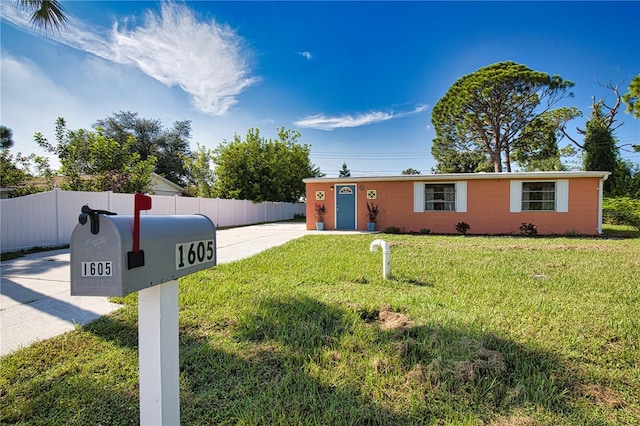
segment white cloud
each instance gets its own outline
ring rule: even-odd
[[[26,28],[30,28],[29,18],[26,12],[21,9],[14,4],[12,4],[9,2],[0,2],[0,13],[3,19],[5,19],[15,25],[21,27]]]
[[[339,128],[348,128],[364,126],[385,121],[423,112],[427,109],[427,105],[419,105],[411,111],[401,112],[379,112],[374,111],[353,116],[351,115],[345,115],[330,117],[323,114],[318,114],[310,116],[295,122],[294,124],[299,127],[330,131]]]
[[[190,8],[167,1],[162,3],[160,14],[148,10],[142,25],[128,30],[126,20],[121,24],[115,22],[109,35],[96,34],[94,27],[89,28],[81,22],[73,22],[68,31],[51,35],[57,41],[116,63],[135,66],[149,76],[170,87],[176,85],[189,94],[196,110],[207,115],[222,115],[237,102],[236,96],[256,82],[258,78],[252,77],[243,40],[228,26],[219,24],[214,21],[200,22]],[[4,18],[21,27],[30,27],[28,21],[21,11],[3,5]]]
[[[311,52],[305,51],[301,51],[303,52],[297,52],[295,53],[301,56],[302,56],[308,60],[310,60],[314,58]]]

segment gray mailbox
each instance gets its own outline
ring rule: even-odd
[[[139,211],[133,216],[119,216],[108,212],[92,210],[84,205],[80,221],[72,232],[70,246],[71,274],[71,295],[86,296],[122,296],[190,274],[216,265],[216,235],[215,226],[210,219],[202,215],[139,216]]]

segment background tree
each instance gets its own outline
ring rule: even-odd
[[[26,156],[21,153],[13,154],[10,151],[14,144],[12,129],[0,124],[0,136],[1,140],[0,153],[0,172],[1,186],[14,189],[8,196],[12,198],[52,189],[54,175],[49,166],[49,163],[47,158],[31,154]]]
[[[512,159],[527,171],[557,171],[566,170],[566,166],[561,161],[562,156],[575,156],[575,151],[571,146],[560,149],[558,143],[564,136],[561,130],[568,121],[581,115],[580,111],[573,107],[547,111],[541,114],[524,127],[514,142],[512,148]]]
[[[615,84],[610,82],[600,85],[610,90],[614,96],[613,104],[602,99],[592,98],[591,112],[584,129],[576,128],[577,132],[585,137],[582,144],[566,132],[565,126],[561,126],[560,131],[577,147],[581,150],[584,170],[608,171],[613,174],[604,182],[604,190],[606,195],[617,195],[622,196],[634,191],[635,183],[640,177],[636,177],[637,169],[630,163],[623,161],[620,155],[620,150],[622,146],[618,146],[614,131],[625,123],[619,122],[616,117],[623,102],[623,98],[619,92],[619,88],[622,82]]]
[[[43,30],[47,33],[53,29],[60,31],[66,27],[68,23],[68,19],[65,11],[58,0],[16,0],[15,3],[22,7],[26,11],[31,13],[30,17],[30,21],[33,26],[39,30]]]
[[[462,149],[461,144],[445,143],[436,144],[434,141],[432,148],[432,154],[437,163],[432,169],[432,173],[467,173],[486,172],[493,171],[494,167],[486,153],[481,151],[476,151],[470,148]]]
[[[513,143],[512,159],[524,168],[525,171],[558,170],[562,170],[562,165],[560,159],[560,153],[558,146],[554,128],[549,128],[548,125],[541,120],[535,120],[526,129],[522,131],[520,137]]]
[[[532,70],[523,65],[508,61],[494,64],[481,69],[458,80],[438,102],[433,109],[432,120],[437,136],[433,141],[432,153],[437,160],[449,152],[485,153],[490,159],[495,172],[503,172],[503,162],[507,171],[511,171],[511,148],[524,128],[543,113],[550,111],[552,106],[567,95],[573,95],[567,91],[575,84],[558,76]],[[463,160],[476,159],[465,154]]]
[[[640,200],[640,165],[632,163],[631,161],[618,159],[616,162],[614,171],[608,180],[613,178],[614,185],[612,185],[611,192],[606,195],[613,197],[629,197]],[[636,213],[640,216],[640,210]]]
[[[350,171],[347,167],[347,166],[346,162],[343,162],[343,164],[338,176],[339,177],[350,177],[351,175]]]
[[[640,74],[638,74],[631,82],[628,88],[628,93],[623,96],[623,100],[627,106],[626,113],[632,113],[636,119],[640,119]],[[632,149],[636,152],[640,152],[640,144],[632,144]]]
[[[632,163],[621,158],[617,141],[611,129],[607,124],[607,120],[601,109],[602,103],[597,103],[586,126],[583,157],[583,170],[611,171],[611,175],[603,184],[603,189],[606,195],[616,197],[627,196],[640,197],[640,169]]]
[[[12,148],[14,144],[13,135],[12,129],[9,128],[3,125],[0,125],[0,149],[4,150]]]
[[[583,164],[584,170],[609,171],[613,172],[615,167],[618,153],[616,146],[616,141],[610,129],[602,112],[602,103],[597,103],[594,107],[591,117],[586,124],[585,140],[583,145],[584,149]],[[611,185],[611,178],[605,181],[605,191],[610,193]]]
[[[186,188],[188,195],[206,198],[215,197],[214,193],[215,175],[213,169],[213,151],[197,143],[197,148],[193,155],[184,159],[184,164],[190,179]]]
[[[604,126],[607,130],[614,131],[625,123],[618,123],[616,116],[622,103],[622,98],[619,92],[619,87],[621,83],[615,85],[611,82],[600,85],[611,90],[615,99],[613,104],[607,104],[604,99],[597,100],[593,96],[591,108],[592,112],[587,124],[592,120],[597,120],[600,126]],[[585,150],[584,144],[579,142],[568,133],[566,129],[567,119],[563,122],[560,122],[559,130],[565,137],[581,150]],[[575,128],[580,135],[586,136],[587,129]]]
[[[1,183],[3,187],[9,187],[16,186],[30,177],[28,172],[25,168],[20,166],[24,164],[24,159],[19,153],[16,157],[10,153],[10,149],[14,146],[13,134],[12,129],[0,124],[0,137],[1,141],[0,154],[0,173]]]
[[[13,189],[9,194],[9,198],[13,198],[53,189],[53,173],[49,167],[48,159],[32,154],[26,156],[19,153],[15,155],[11,154],[8,149],[3,149],[0,153],[0,176],[2,176],[2,187]],[[36,173],[32,173],[35,168]]]
[[[158,160],[155,169],[156,173],[177,184],[183,186],[187,184],[189,180],[189,174],[185,162],[193,155],[190,149],[189,141],[191,137],[191,122],[187,120],[175,122],[173,128],[164,130],[158,139],[156,156]]]
[[[115,140],[124,146],[129,137],[134,137],[134,145],[129,145],[131,152],[139,153],[141,160],[146,160],[151,156],[155,156],[157,160],[154,172],[179,185],[186,186],[190,180],[183,161],[192,155],[190,148],[191,124],[190,120],[176,121],[171,129],[165,129],[159,119],[140,118],[137,113],[129,111],[121,111],[104,119],[100,119],[92,126],[96,129],[101,128],[104,135]]]
[[[420,175],[421,173],[419,170],[411,168],[407,168],[400,173],[403,175]]]
[[[67,130],[64,118],[59,118],[56,122],[56,136],[57,142],[54,146],[39,132],[35,134],[35,140],[43,148],[49,152],[58,156],[61,166],[60,172],[65,178],[65,189],[80,191],[110,191],[126,193],[147,192],[151,191],[151,175],[153,171],[156,159],[152,155],[143,161],[138,153],[132,152],[131,147],[134,143],[134,138],[130,137],[122,144],[112,138],[106,137],[100,128],[96,132],[80,129],[75,131]]]
[[[626,113],[632,113],[635,118],[640,119],[640,74],[639,74],[633,78],[628,88],[628,93],[623,96],[623,100],[627,106]]]
[[[105,136],[113,139],[124,145],[129,137],[133,136],[134,142],[131,148],[133,152],[137,152],[140,156],[142,160],[146,160],[150,155],[155,155],[158,149],[157,144],[162,132],[162,125],[159,119],[153,119],[139,118],[137,113],[129,111],[121,111],[103,119],[98,120],[93,126],[96,129],[101,127]]]
[[[302,135],[298,132],[279,128],[277,140],[267,140],[261,136],[258,129],[249,129],[244,140],[235,134],[233,141],[221,143],[214,151],[214,158],[216,179],[214,192],[217,197],[252,200],[256,202],[267,201],[296,202],[305,194],[304,178],[322,176],[321,172],[309,161],[310,146],[297,144],[297,139]]]

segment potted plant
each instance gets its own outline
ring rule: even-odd
[[[324,204],[320,204],[316,203],[315,206],[316,228],[316,230],[323,230],[324,228],[324,219],[326,212],[326,208]]]
[[[379,213],[379,208],[377,204],[375,205],[372,203],[367,203],[367,214],[368,216],[367,231],[374,231],[375,229],[375,225],[377,221],[377,217]]]

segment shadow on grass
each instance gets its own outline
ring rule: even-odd
[[[563,402],[565,384],[558,379],[567,376],[559,360],[551,354],[535,351],[490,334],[423,326],[386,330],[359,312],[327,305],[308,297],[266,299],[250,313],[240,319],[232,335],[245,350],[241,356],[230,356],[197,341],[185,342],[185,346],[193,346],[193,358],[187,350],[182,363],[189,366],[184,378],[190,393],[202,400],[197,406],[224,405],[228,399],[233,419],[250,424],[306,423],[315,424],[431,424],[445,420],[455,422],[492,420],[499,414],[517,412],[524,406],[536,406],[559,413],[568,411]],[[220,386],[221,377],[224,389],[212,390]],[[250,413],[259,413],[257,419]]]
[[[567,373],[552,354],[536,351],[486,333],[417,325],[385,330],[372,315],[364,315],[355,308],[328,305],[308,297],[267,298],[238,314],[236,318],[207,331],[201,328],[212,325],[180,324],[181,424],[199,424],[286,424],[393,425],[489,422],[501,416],[522,412],[523,407],[537,407],[557,413],[572,411],[563,401]],[[42,365],[25,366],[22,379],[30,378],[24,386],[15,375],[9,380],[24,388],[8,397],[8,389],[2,389],[3,405],[2,423],[83,424],[137,424],[139,418],[137,376],[137,310],[125,309],[83,327],[83,333],[69,333],[67,341],[55,353],[56,360],[42,360]],[[88,344],[92,339],[99,339],[105,353]],[[76,364],[64,364],[64,358],[77,357]]]
[[[49,425],[64,425],[111,424],[116,425],[137,424],[139,420],[137,361],[137,324],[123,318],[120,311],[112,316],[105,316],[87,325],[52,339],[41,341],[0,359],[0,368],[3,377],[0,383],[0,424]]]
[[[414,277],[410,277],[394,275],[391,275],[390,279],[395,281],[401,284],[411,285],[419,287],[428,287],[433,288],[434,284],[431,282],[421,280]]]
[[[196,337],[192,334],[182,335],[181,363],[183,372],[182,421],[186,424],[196,424],[204,422],[208,424],[315,424],[319,425],[340,424],[410,424],[409,418],[379,405],[360,391],[359,384],[347,377],[340,383],[322,380],[317,374],[322,352],[333,346],[342,335],[348,332],[345,312],[308,298],[299,299],[268,300],[258,306],[256,310],[241,316],[230,334],[236,350],[224,351],[204,336]]]

